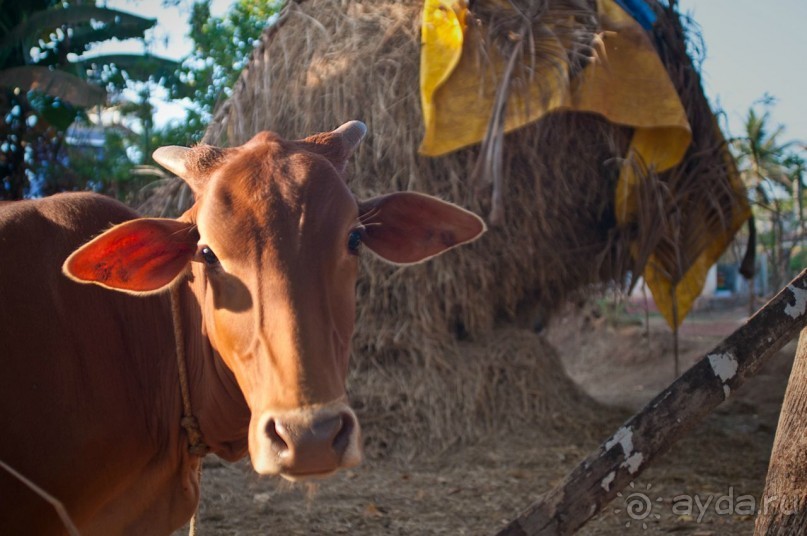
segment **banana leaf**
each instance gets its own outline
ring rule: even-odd
[[[79,55],[85,52],[91,44],[106,41],[112,39],[123,40],[133,38],[143,38],[145,30],[149,29],[154,23],[154,19],[142,19],[143,22],[126,19],[122,19],[116,25],[108,25],[103,27],[81,26],[74,28],[70,39],[68,51]]]
[[[96,78],[101,79],[100,74],[103,66],[109,66],[112,73],[112,78],[104,81],[113,83],[117,86],[122,86],[126,79],[139,81],[158,80],[163,79],[174,82],[176,70],[181,66],[179,62],[158,56],[134,54],[104,54],[88,57],[82,57],[75,64],[78,68],[93,72]]]
[[[0,42],[0,50],[5,54],[17,45],[22,45],[22,50],[26,63],[31,63],[30,49],[41,39],[48,41],[52,31],[63,26],[85,25],[102,29],[91,23],[104,23],[115,38],[115,29],[122,30],[125,35],[133,34],[137,37],[156,24],[156,19],[151,19],[112,9],[92,6],[70,6],[65,8],[56,7],[33,13],[28,19],[21,23],[8,33]],[[86,40],[86,36],[79,35],[79,39]]]
[[[41,93],[35,92],[29,93],[29,101],[32,107],[43,120],[60,131],[66,131],[79,115],[83,114],[83,110],[55,97]]]
[[[23,91],[35,90],[50,96],[55,97],[80,108],[85,108],[104,103],[106,98],[106,93],[104,89],[98,86],[87,82],[76,76],[69,73],[40,66],[23,66],[0,70],[0,87],[19,88]]]

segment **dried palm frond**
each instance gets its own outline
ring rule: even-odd
[[[541,88],[542,101],[548,101],[557,90],[565,88],[571,79],[585,67],[595,55],[594,43],[597,29],[596,6],[593,1],[585,0],[535,1],[509,0],[500,2],[474,2],[471,7],[469,33],[478,33],[477,37],[471,36],[470,40],[478,43],[477,55],[483,71],[495,71],[489,56],[495,52],[505,60],[505,67],[498,77],[496,94],[477,163],[472,176],[473,181],[481,181],[483,185],[492,185],[490,222],[495,225],[502,224],[504,207],[502,190],[503,174],[502,166],[505,118],[508,104],[513,93],[521,93],[523,105],[528,107],[530,87]],[[544,83],[541,78],[549,78],[560,83]],[[524,110],[523,115],[529,115],[529,110]]]

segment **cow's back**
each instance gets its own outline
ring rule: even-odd
[[[149,450],[144,442],[150,435],[148,404],[162,401],[159,385],[147,385],[143,371],[151,366],[156,377],[161,375],[156,359],[166,351],[165,333],[171,330],[165,298],[137,298],[70,281],[60,270],[65,259],[76,248],[111,225],[136,217],[135,213],[115,200],[92,194],[64,194],[41,200],[17,202],[0,206],[0,431],[0,459],[64,502],[78,522],[97,513],[103,506],[98,489],[110,496],[120,491]],[[58,522],[51,508],[16,481],[0,470],[0,527],[13,533],[46,533]],[[25,520],[25,526],[7,525],[9,519]]]
[[[0,201],[0,250],[3,254],[3,260],[12,261],[0,263],[0,274],[7,278],[19,271],[14,268],[25,263],[25,258],[31,258],[30,253],[36,253],[67,257],[76,247],[112,225],[137,217],[136,212],[111,198],[93,193],[68,193],[35,200],[13,201]],[[61,264],[50,264],[36,268],[40,273],[30,275],[61,274]],[[9,279],[1,279],[0,289],[4,288]]]

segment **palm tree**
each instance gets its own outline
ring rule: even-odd
[[[790,179],[792,194],[794,202],[793,206],[795,218],[799,222],[802,238],[807,237],[807,221],[805,221],[805,190],[807,190],[807,163],[802,155],[795,151],[787,153],[783,161],[783,164]],[[799,149],[803,152],[807,150],[807,145],[801,145]]]
[[[752,197],[756,221],[762,223],[763,229],[760,241],[770,257],[772,266],[771,283],[774,288],[779,288],[785,279],[787,259],[784,242],[786,215],[786,206],[791,198],[793,187],[793,174],[789,173],[786,161],[788,150],[794,142],[780,142],[785,126],[779,125],[770,130],[770,107],[774,100],[767,96],[761,101],[766,110],[760,115],[754,107],[750,108],[744,124],[744,136],[733,140],[732,144],[738,159],[738,165],[744,181]]]

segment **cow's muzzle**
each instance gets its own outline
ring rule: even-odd
[[[253,438],[255,444],[250,445],[253,466],[259,474],[279,474],[290,481],[325,477],[339,469],[357,466],[361,461],[360,432],[357,418],[350,407],[342,402],[325,406],[280,412],[266,411],[257,420]]]

